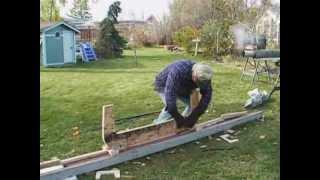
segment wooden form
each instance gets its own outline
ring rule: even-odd
[[[148,125],[128,130],[120,131],[116,132],[114,131],[115,127],[114,126],[115,124],[112,113],[112,105],[103,106],[102,119],[102,138],[106,148],[111,149],[117,151],[122,151],[129,148],[139,145],[144,144],[163,138],[172,136],[176,134],[188,130],[183,128],[177,129],[174,121],[170,121],[155,125],[153,124]],[[201,95],[198,88],[192,92],[191,97],[191,107],[192,111],[195,107],[197,107],[201,99]]]
[[[243,115],[239,117],[225,120],[221,117],[210,121],[198,124],[192,129],[182,131],[182,132],[158,139],[152,142],[147,142],[144,144],[137,145],[134,147],[129,148],[113,156],[109,155],[107,150],[97,151],[99,152],[88,153],[92,155],[83,155],[80,159],[78,155],[78,157],[70,158],[69,160],[62,160],[63,169],[58,169],[48,172],[40,174],[40,179],[47,180],[59,180],[68,177],[90,172],[115,165],[120,163],[138,158],[174,147],[183,144],[202,138],[215,134],[219,132],[227,130],[235,126],[252,121],[262,118],[263,113],[261,111]],[[134,129],[136,130],[122,131],[126,135],[127,134],[135,134],[131,131],[139,130],[136,132],[143,131],[139,128]],[[144,127],[154,129],[161,128],[149,125],[149,126]],[[166,123],[170,128],[169,124],[174,125],[174,121],[170,121]],[[71,158],[73,161],[70,161]]]
[[[111,149],[116,150],[121,152],[122,151],[127,149],[154,141],[163,138],[169,137],[177,134],[177,133],[185,131],[187,129],[178,129],[176,128],[176,124],[174,120],[172,120],[159,124],[152,124],[135,128],[127,130],[123,130],[116,132],[106,132],[106,134],[104,134],[104,142],[105,142],[108,149]],[[104,121],[109,123],[109,120]]]
[[[160,139],[169,137],[173,136],[177,134],[186,133],[192,131],[192,129],[181,128],[179,129],[176,128],[176,124],[174,120],[170,120],[170,121],[155,125],[156,124],[152,124],[144,126],[127,130],[115,132],[109,132],[105,135],[105,139],[104,141],[109,149],[112,149],[120,152],[127,149],[144,144],[155,141]],[[196,129],[202,128],[202,127],[211,125],[218,122],[242,116],[248,113],[245,110],[244,112],[240,112],[224,114],[218,119],[206,122],[196,127]],[[105,121],[109,123],[109,120]]]

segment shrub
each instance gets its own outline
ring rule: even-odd
[[[217,22],[213,21],[209,21],[203,25],[200,31],[201,42],[200,43],[204,51],[203,52],[205,56],[208,56],[225,55],[230,53],[232,48],[232,35],[229,30],[229,28],[231,24],[231,22],[227,21]]]
[[[184,48],[187,52],[191,52],[192,48],[194,47],[194,43],[191,41],[194,39],[197,37],[198,37],[199,33],[197,29],[189,26],[185,26],[187,27],[184,27],[178,31],[174,33],[173,38],[173,42],[178,45]]]
[[[128,40],[129,44],[129,47],[133,48],[134,47],[151,47],[155,45],[156,43],[154,39],[153,41],[152,34],[143,28],[135,28],[137,29],[132,29],[130,33],[131,34],[132,42],[130,39]]]

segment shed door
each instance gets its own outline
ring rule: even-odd
[[[48,34],[47,33],[45,38],[46,40],[45,46],[46,44],[46,55],[47,63],[48,65],[55,64],[63,64],[63,43],[62,38],[59,31],[54,33]]]
[[[67,63],[73,63],[74,61],[74,41],[73,32],[69,31],[63,31],[63,40],[64,56],[64,62]]]

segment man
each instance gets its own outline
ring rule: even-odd
[[[153,121],[157,124],[167,121],[173,117],[176,122],[178,128],[185,127],[190,128],[194,126],[200,116],[204,113],[208,106],[211,100],[212,94],[211,80],[213,73],[211,67],[207,65],[187,60],[181,60],[173,63],[164,68],[155,78],[155,89],[159,94],[165,106],[162,110],[158,118]],[[197,89],[199,87],[201,95],[201,99],[198,105],[192,110],[190,106],[190,101],[192,92]],[[185,110],[181,114],[178,112],[176,103],[177,99],[181,100],[186,106]]]

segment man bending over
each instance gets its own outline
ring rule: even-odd
[[[212,94],[211,80],[213,75],[213,72],[210,66],[204,64],[198,63],[188,60],[180,60],[171,64],[166,67],[156,76],[155,81],[155,89],[160,96],[165,106],[162,110],[158,118],[153,121],[157,124],[167,121],[173,117],[176,122],[178,128],[185,127],[189,128],[193,127],[196,123],[198,119],[206,110],[211,100]],[[199,103],[192,111],[191,106],[191,98],[192,92],[197,89],[200,89],[201,98]],[[181,100],[186,106],[185,110],[184,110],[181,115],[178,111],[176,103],[177,99]]]

